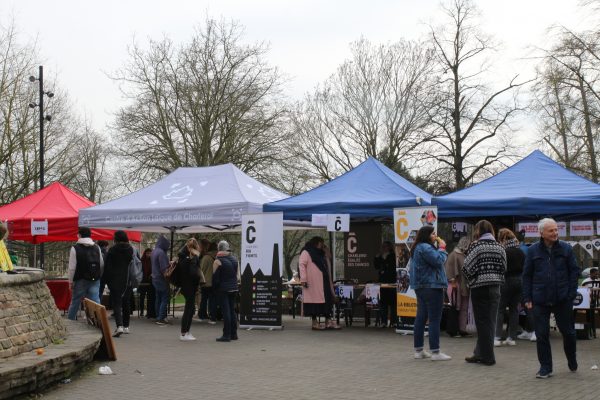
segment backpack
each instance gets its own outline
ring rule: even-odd
[[[97,245],[89,246],[77,244],[74,246],[76,253],[76,259],[77,265],[74,280],[83,279],[93,281],[100,279],[101,275],[100,259],[101,255],[101,250]]]
[[[143,273],[142,262],[138,252],[134,247],[133,252],[132,258],[128,266],[128,285],[134,288],[138,288],[143,278]]]

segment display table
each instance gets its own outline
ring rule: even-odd
[[[62,311],[67,311],[70,305],[72,296],[70,287],[68,279],[55,279],[53,280],[46,280],[47,285],[58,309]]]

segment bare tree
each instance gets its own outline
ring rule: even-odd
[[[435,172],[439,178],[438,186],[443,192],[463,188],[483,173],[496,166],[509,152],[509,142],[507,138],[511,131],[510,122],[517,112],[521,111],[517,98],[518,88],[527,82],[518,81],[518,76],[514,76],[506,85],[493,89],[485,81],[488,70],[489,54],[494,51],[494,44],[491,37],[480,31],[477,20],[477,7],[469,0],[451,0],[443,6],[448,23],[436,28],[431,27],[431,41],[435,49],[436,59],[439,70],[439,90],[437,98],[430,108],[431,120],[438,132],[438,136],[434,141],[436,148],[432,149],[431,156],[442,166]],[[452,175],[452,181],[448,183],[448,175]]]
[[[432,52],[421,43],[402,41],[387,45],[376,45],[363,38],[350,45],[352,57],[341,65],[333,75],[297,106],[292,118],[296,168],[312,184],[327,181],[342,173],[351,169],[370,156],[376,157],[389,167],[395,168],[414,159],[417,147],[427,138],[428,115],[423,101],[431,91],[431,64]],[[304,162],[298,165],[298,159]]]
[[[146,50],[134,44],[130,51],[130,61],[114,78],[122,84],[123,92],[131,103],[118,112],[114,126],[122,155],[128,160],[133,182],[140,184],[153,180],[181,166],[203,166],[232,162],[245,171],[260,177],[261,169],[279,157],[279,147],[284,138],[277,129],[284,111],[281,99],[282,78],[276,68],[270,66],[263,60],[268,48],[263,44],[244,45],[241,41],[243,30],[236,23],[207,19],[188,43],[178,47],[168,38],[149,42]]]
[[[64,181],[67,182],[72,189],[94,202],[99,203],[111,197],[112,193],[111,182],[108,175],[115,175],[114,171],[110,171],[109,162],[117,160],[112,155],[108,138],[93,129],[88,121],[82,121],[78,130],[72,135],[68,158],[71,162],[69,164],[70,169],[64,172]]]
[[[568,167],[588,176],[595,182],[599,182],[600,177],[598,168],[598,150],[600,143],[599,123],[600,119],[600,68],[598,64],[600,60],[600,32],[591,31],[578,33],[560,26],[557,36],[557,42],[545,54],[542,65],[546,71],[552,68],[555,72],[555,81],[551,81],[542,79],[539,85],[543,87],[555,86],[557,91],[568,93],[563,104],[563,109],[569,111],[571,115],[569,137],[571,141],[569,148],[553,149],[559,160],[569,159],[569,151],[576,151],[576,163],[564,163]],[[559,130],[550,130],[548,134],[550,138],[560,138],[564,141],[565,134]],[[538,100],[538,104],[552,104],[548,96],[543,96]]]

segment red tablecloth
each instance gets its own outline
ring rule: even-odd
[[[53,298],[58,309],[64,311],[68,310],[69,306],[71,302],[71,291],[69,285],[69,281],[65,279],[66,280],[47,280],[46,283],[50,291]]]

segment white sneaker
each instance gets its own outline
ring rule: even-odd
[[[511,346],[515,346],[516,344],[516,343],[513,339],[509,337],[510,338],[508,338],[502,343],[505,345]]]
[[[537,338],[535,332],[532,332],[529,340],[533,342],[536,342],[537,340]]]
[[[125,334],[129,334],[130,332],[130,328],[128,327],[124,327],[123,329],[123,333]]]
[[[502,346],[502,342],[498,339],[495,339],[494,342],[494,347],[498,347]]]
[[[414,354],[414,359],[418,359],[431,358],[432,356],[432,354],[424,350],[420,350],[422,351],[416,351]]]
[[[197,339],[193,336],[192,336],[189,332],[184,335],[180,335],[180,340],[183,341],[194,341]]]
[[[431,361],[444,361],[451,360],[452,358],[452,357],[441,352],[437,353],[435,353],[431,355]]]
[[[531,336],[533,332],[530,332],[524,331],[516,337],[518,338],[516,339],[526,340],[530,340]]]
[[[120,337],[124,332],[124,330],[122,326],[118,326],[113,335],[113,337]]]
[[[208,324],[213,325],[217,324],[216,323],[216,321],[210,320],[208,320]]]

